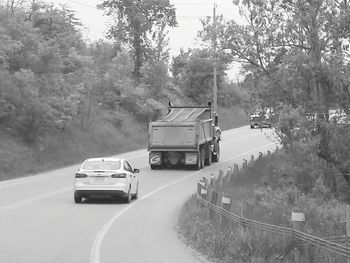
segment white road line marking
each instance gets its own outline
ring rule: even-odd
[[[101,228],[96,236],[91,249],[89,263],[100,263],[100,255],[101,245],[104,238],[107,233],[115,221],[130,209],[142,201],[155,194],[171,186],[186,180],[201,172],[206,169],[203,169],[181,178],[171,182],[156,189],[152,191],[136,201],[130,204],[116,214]],[[246,152],[240,154],[228,159],[224,160],[224,162],[230,161],[235,159],[244,155],[263,148],[266,148],[272,145],[275,145],[275,143],[272,143],[258,147]],[[212,168],[221,164],[220,162],[215,164],[206,168]]]
[[[15,208],[37,201],[53,196],[63,193],[63,192],[72,191],[72,187],[68,187],[66,188],[62,188],[53,192],[47,193],[48,194],[39,195],[35,197],[9,205],[0,207],[0,212],[1,212]]]

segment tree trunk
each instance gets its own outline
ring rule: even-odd
[[[133,74],[137,83],[139,83],[140,79],[140,69],[142,65],[142,53],[141,39],[140,26],[140,22],[136,22],[135,28],[134,41],[133,40],[134,54],[135,58],[134,59],[134,70]]]

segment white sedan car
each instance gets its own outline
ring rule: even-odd
[[[83,198],[106,196],[107,197],[122,197],[126,203],[129,203],[132,198],[137,199],[138,193],[139,180],[137,174],[139,173],[139,169],[133,169],[125,159],[117,158],[91,158],[84,161],[81,167],[75,175],[74,184],[74,201],[79,204]]]

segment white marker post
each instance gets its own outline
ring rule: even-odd
[[[231,210],[231,197],[229,197],[223,193],[221,202],[222,204],[222,208],[227,211],[230,212]],[[220,223],[221,221],[221,226],[222,228],[226,228],[229,224],[229,219],[225,216],[221,215],[220,218],[221,218]]]
[[[197,184],[197,194],[200,195],[201,195],[201,190],[203,186],[204,188],[204,182],[203,181],[199,181]]]
[[[207,201],[208,191],[206,188],[202,187],[201,190],[200,194],[201,192],[201,197],[205,200]]]

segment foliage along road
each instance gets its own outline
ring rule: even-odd
[[[182,205],[196,190],[196,183],[203,176],[209,177],[211,173],[217,174],[219,169],[226,171],[227,167],[237,163],[241,163],[243,158],[249,159],[251,154],[257,155],[259,151],[263,152],[275,148],[275,144],[266,137],[265,133],[271,134],[271,130],[252,130],[247,126],[223,132],[223,138],[221,146],[221,161],[199,171],[183,170],[150,170],[148,163],[148,156],[146,150],[131,152],[119,155],[128,159],[133,167],[141,168],[139,199],[128,204],[117,201],[98,200],[75,204],[73,200],[72,184],[77,165],[33,176],[0,182],[0,262],[25,263],[29,262],[44,263],[81,263],[97,263],[120,262],[136,263],[173,262],[206,262],[204,258],[183,244],[176,231],[176,224],[177,214]]]

